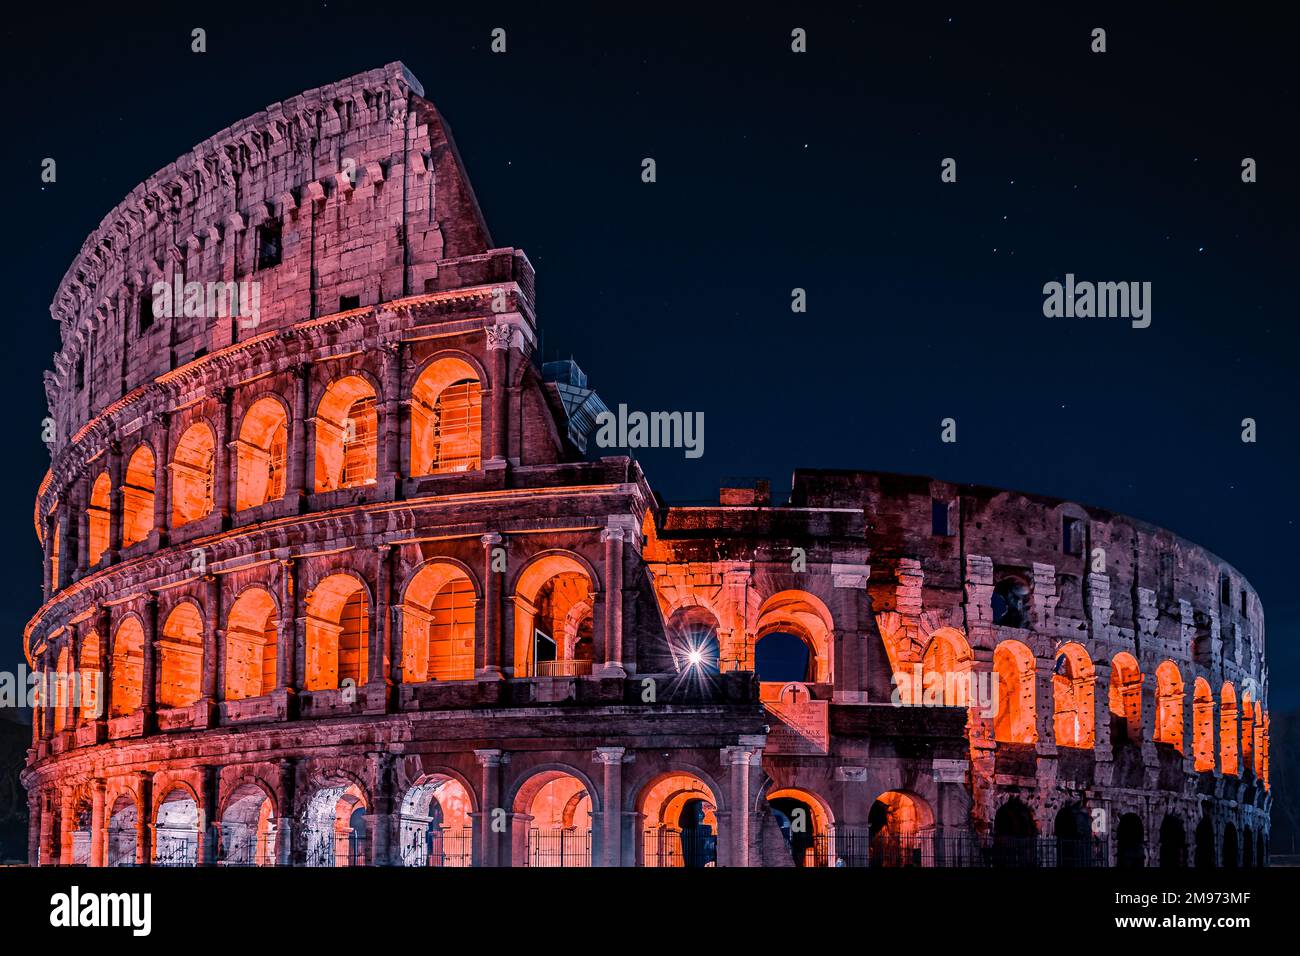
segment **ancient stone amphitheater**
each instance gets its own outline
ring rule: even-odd
[[[787,505],[772,506],[766,482],[732,482],[713,507],[665,507],[630,457],[602,457],[586,443],[603,405],[575,363],[539,363],[533,268],[522,251],[493,245],[444,120],[400,63],[280,102],[211,138],[136,188],[87,239],[52,302],[63,344],[47,377],[53,464],[39,490],[34,523],[45,553],[44,602],[24,635],[28,664],[48,677],[25,769],[31,863],[108,865],[729,866],[1262,865],[1269,827],[1267,690],[1262,605],[1244,578],[1223,560],[1159,528],[1097,509],[1031,495],[872,472],[797,471]]]

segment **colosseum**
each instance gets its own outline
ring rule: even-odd
[[[1041,496],[870,471],[796,471],[784,505],[763,480],[726,482],[714,506],[672,507],[656,497],[635,459],[601,455],[590,436],[607,409],[576,363],[540,360],[533,268],[522,250],[493,244],[445,121],[400,62],[277,103],[209,139],[134,189],[85,242],[52,301],[62,342],[46,380],[52,465],[38,492],[34,523],[44,551],[44,602],[25,632],[27,664],[44,678],[26,769],[31,864],[110,866],[1260,866],[1268,860],[1269,725],[1262,603],[1238,570],[1204,549],[1140,520]]]

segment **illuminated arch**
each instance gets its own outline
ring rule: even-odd
[[[109,546],[111,495],[111,482],[107,471],[102,471],[92,485],[87,513],[88,517],[88,560],[90,567],[98,564]]]
[[[83,723],[99,716],[98,712],[102,704],[102,687],[104,679],[101,641],[97,630],[92,629],[88,631],[82,639],[77,675],[77,679],[80,693],[80,718]]]
[[[111,717],[129,716],[141,707],[142,701],[144,630],[138,618],[130,615],[117,626],[112,647],[111,678]]]
[[[56,657],[54,679],[51,685],[46,688],[50,692],[45,695],[46,707],[53,710],[53,728],[55,733],[60,733],[67,729],[68,704],[71,687],[71,655],[66,643],[60,649]]]
[[[198,802],[193,791],[183,784],[177,784],[167,791],[157,805],[154,822],[154,866],[197,866],[197,851],[199,828]]]
[[[430,362],[419,375],[411,390],[411,475],[415,476],[477,470],[481,465],[482,386],[479,372],[465,360],[455,357],[440,357]]]
[[[753,632],[755,644],[769,633],[778,632],[795,634],[810,647],[812,658],[808,666],[814,682],[827,683],[832,682],[833,642],[834,622],[829,610],[819,598],[805,591],[790,589],[773,594],[763,602],[759,609]]]
[[[374,484],[377,476],[377,430],[376,391],[367,379],[355,374],[337,379],[328,386],[317,407],[315,419],[316,452],[315,457],[315,492],[322,492]]]
[[[137,862],[137,847],[139,810],[134,794],[122,793],[109,806],[107,825],[107,848],[106,865],[111,867],[122,866],[134,866]]]
[[[123,549],[146,540],[153,529],[155,502],[155,476],[156,460],[152,448],[147,444],[142,443],[135,449],[127,463],[122,491],[123,502],[122,543]]]
[[[319,867],[364,866],[368,861],[368,821],[369,802],[363,788],[348,776],[336,775],[328,777],[317,786],[308,801],[304,814],[304,827],[308,866]]]
[[[276,861],[276,808],[273,792],[258,783],[243,782],[230,794],[223,808],[220,820],[220,838],[219,861],[223,866],[273,866]]]
[[[225,699],[240,700],[269,694],[275,689],[277,677],[278,617],[275,599],[262,587],[252,587],[243,591],[231,606],[227,616],[225,663]]]
[[[1165,660],[1156,668],[1157,690],[1157,708],[1154,732],[1155,742],[1172,745],[1181,753],[1183,749],[1184,721],[1184,684],[1178,666],[1171,661]]]
[[[368,678],[369,608],[366,588],[358,578],[342,572],[329,575],[318,582],[307,597],[306,656],[305,686],[309,690],[335,689],[344,686],[344,681],[351,680],[357,686],[363,685]]]
[[[923,858],[923,842],[934,830],[934,814],[927,801],[915,793],[899,790],[891,790],[881,794],[874,800],[868,812],[869,856],[871,866],[898,866],[921,865]]]
[[[206,422],[200,421],[191,425],[180,437],[171,463],[172,483],[172,526],[178,527],[206,516],[213,510],[214,478],[214,452],[215,444],[213,432]]]
[[[1108,705],[1113,722],[1121,732],[1112,734],[1112,746],[1127,742],[1140,745],[1142,737],[1142,691],[1143,677],[1136,659],[1128,652],[1121,652],[1112,657],[1108,693]]]
[[[472,865],[473,855],[472,816],[476,811],[471,790],[460,778],[444,773],[424,774],[408,789],[401,802],[399,817],[399,838],[402,861],[404,866],[468,867]]]
[[[55,592],[60,586],[61,538],[59,521],[56,517],[53,523],[53,528],[51,536],[50,559],[50,590]]]
[[[157,701],[160,707],[186,707],[199,700],[203,667],[204,635],[204,622],[202,613],[196,603],[186,600],[177,605],[167,616],[158,645],[158,690]]]
[[[537,556],[528,563],[516,580],[513,597],[515,605],[515,676],[564,676],[590,673],[594,659],[593,609],[595,602],[595,576],[587,565],[571,552],[551,551]]]
[[[933,632],[922,656],[922,673],[924,682],[935,689],[930,692],[946,706],[968,706],[975,702],[971,682],[973,654],[963,634],[955,628],[945,627]],[[941,688],[941,696],[934,692]]]
[[[1226,775],[1239,775],[1238,747],[1238,713],[1235,689],[1230,682],[1225,682],[1221,689],[1220,732],[1220,765],[1222,773]]]
[[[1241,696],[1240,721],[1240,764],[1243,776],[1247,771],[1254,772],[1255,735],[1254,696],[1248,686],[1243,689]]]
[[[643,828],[639,858],[642,866],[657,868],[668,867],[701,868],[717,865],[718,800],[711,785],[700,776],[688,770],[672,770],[658,774],[641,788],[636,801]]]
[[[994,736],[996,741],[1027,744],[1037,742],[1036,712],[1035,665],[1034,655],[1024,643],[1013,640],[999,642],[994,652],[993,669],[997,682],[997,707],[994,719]]]
[[[446,561],[435,561],[426,564],[411,578],[405,589],[401,605],[402,621],[402,679],[406,684],[432,680],[468,680],[475,676],[475,615],[477,592],[474,581],[460,565]]]
[[[575,768],[548,765],[536,769],[520,783],[511,802],[516,830],[512,848],[515,866],[544,867],[590,867],[592,858],[591,835],[592,812],[599,809],[599,792],[585,775]]]
[[[677,673],[690,675],[703,680],[705,676],[718,673],[722,666],[718,619],[712,610],[702,605],[689,605],[677,608],[668,619],[666,629],[669,650]]]
[[[1263,743],[1264,727],[1263,723],[1262,706],[1258,699],[1253,703],[1253,750],[1254,772],[1257,777],[1263,777],[1262,769],[1264,752]]]
[[[1214,738],[1214,700],[1210,686],[1204,678],[1198,676],[1194,682],[1193,705],[1193,745],[1194,769],[1199,772],[1212,772],[1215,767]]]
[[[1052,684],[1054,704],[1053,720],[1054,736],[1057,746],[1088,749],[1095,745],[1095,669],[1088,654],[1081,645],[1070,641],[1058,649]]]
[[[254,402],[244,414],[235,444],[236,484],[236,510],[242,510],[280,499],[285,495],[288,434],[288,415],[281,401],[275,397],[265,396]]]

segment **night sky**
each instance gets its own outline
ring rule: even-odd
[[[986,12],[955,4],[894,10],[866,3],[813,14],[794,3],[764,11],[640,3],[559,9],[422,3],[399,15],[393,3],[164,7],[113,4],[82,14],[45,3],[4,20],[9,166],[3,251],[10,307],[0,358],[10,430],[0,515],[10,571],[1,578],[5,670],[20,666],[22,628],[40,603],[41,565],[31,506],[49,457],[39,435],[46,408],[41,376],[59,342],[47,304],[85,237],[134,186],[208,136],[282,98],[400,58],[450,123],[496,244],[524,248],[536,268],[545,357],[576,357],[608,405],[705,413],[704,457],[663,450],[639,455],[653,487],[673,503],[713,500],[723,476],[769,476],[780,498],[795,467],[852,467],[915,473],[1059,496],[1133,515],[1172,529],[1234,563],[1259,591],[1267,620],[1273,710],[1300,706],[1300,589],[1294,585],[1297,545],[1297,253],[1300,249],[1294,38],[1300,23],[1253,5],[1204,14],[1181,9]],[[1134,330],[1125,319],[1044,318],[1042,286],[1070,272],[1083,280],[1152,282],[1152,326]],[[958,183],[940,183],[942,158],[958,160]],[[508,53],[489,52],[491,29],[506,28]],[[791,314],[792,288],[807,289],[808,314]],[[207,29],[208,53],[190,53],[192,28]],[[40,162],[57,159],[58,183],[41,185]],[[940,443],[940,420],[956,418],[958,442]],[[792,28],[807,29],[808,53],[791,53]],[[1090,53],[1092,28],[1106,28],[1108,52]],[[1259,182],[1241,182],[1242,158],[1257,159]],[[1242,418],[1257,419],[1259,442],[1241,442]],[[658,182],[641,182],[642,158],[656,159]]]

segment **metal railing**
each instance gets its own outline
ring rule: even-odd
[[[273,840],[264,839],[259,842],[255,833],[223,833],[218,865],[236,867],[276,866],[275,850]]]
[[[989,839],[966,834],[881,835],[859,827],[836,827],[825,833],[814,834],[810,845],[803,848],[803,859],[796,864],[811,867],[883,867],[972,868],[999,867],[1094,868],[1109,866],[1108,844],[1104,839],[1039,837],[1014,838],[996,837]]]
[[[532,828],[529,832],[525,865],[532,867],[591,867],[591,830],[580,830],[576,828],[564,828],[546,829]]]
[[[643,866],[651,867],[703,868],[717,866],[717,836],[710,829],[702,828],[675,830],[662,828],[645,830],[643,841]]]
[[[193,837],[158,837],[152,864],[157,867],[193,867],[197,865],[197,834]]]
[[[459,868],[472,866],[472,828],[466,827],[457,830],[435,830],[422,839],[417,838],[402,848],[402,861],[404,866],[421,867],[426,866]]]
[[[554,660],[550,661],[537,661],[536,666],[536,675],[543,677],[562,677],[589,676],[592,672],[593,662],[588,660]]]
[[[367,865],[366,849],[366,840],[353,832],[342,834],[327,834],[316,837],[310,842],[305,865],[313,867],[338,867]]]

